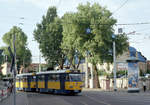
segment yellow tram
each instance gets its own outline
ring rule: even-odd
[[[82,76],[83,78],[83,73],[82,73],[78,70],[60,70],[56,71],[48,71],[44,72],[32,73],[21,74],[17,75],[16,80],[16,88],[17,90],[30,91],[47,92],[55,93],[76,94],[81,92],[83,85]]]

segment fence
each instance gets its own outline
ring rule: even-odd
[[[99,77],[99,80],[101,89],[106,90],[113,90],[113,79],[108,79],[105,77]],[[128,79],[126,78],[117,78],[116,80],[116,84],[118,89],[127,89],[128,87]],[[145,81],[147,90],[150,90],[150,78],[146,78],[142,79],[144,78],[139,78],[138,86],[141,91],[143,88],[143,81]]]
[[[100,77],[99,80],[101,89],[106,90],[113,90],[113,79],[108,79],[104,77]],[[124,89],[126,89],[128,86],[128,79],[126,78],[117,78],[116,81],[117,88]]]

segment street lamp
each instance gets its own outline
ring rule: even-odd
[[[116,82],[116,48],[115,41],[116,35],[113,34],[112,36],[113,42],[113,61],[114,65],[113,69],[114,77],[114,91],[117,91]]]
[[[39,72],[41,72],[41,57],[40,48],[39,51]]]
[[[86,62],[86,66],[85,77],[85,87],[88,88],[89,81],[88,80],[88,75],[89,77],[88,70],[88,51],[86,51],[86,60],[85,58]],[[86,34],[90,34],[91,33],[91,29],[89,28],[86,29]]]
[[[89,74],[88,65],[88,61],[89,53],[90,53],[87,49],[86,54],[86,66],[85,79],[86,88],[88,88],[89,81],[88,80]],[[94,80],[93,73],[93,66],[90,70],[91,75],[90,88],[93,88],[93,78]],[[91,34],[91,30],[88,26],[88,28],[86,28],[86,33],[87,35]]]

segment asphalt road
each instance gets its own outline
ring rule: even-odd
[[[27,95],[28,105],[150,105],[150,93],[136,93],[118,92],[111,92],[93,91],[84,91],[80,94],[75,96],[59,95],[50,94],[38,93],[34,93],[28,92]]]

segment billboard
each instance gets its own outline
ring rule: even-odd
[[[117,65],[117,69],[118,71],[127,70],[128,68],[128,64],[123,62],[117,62],[116,65]]]
[[[139,91],[138,84],[139,70],[138,63],[136,62],[128,62],[128,91]]]

